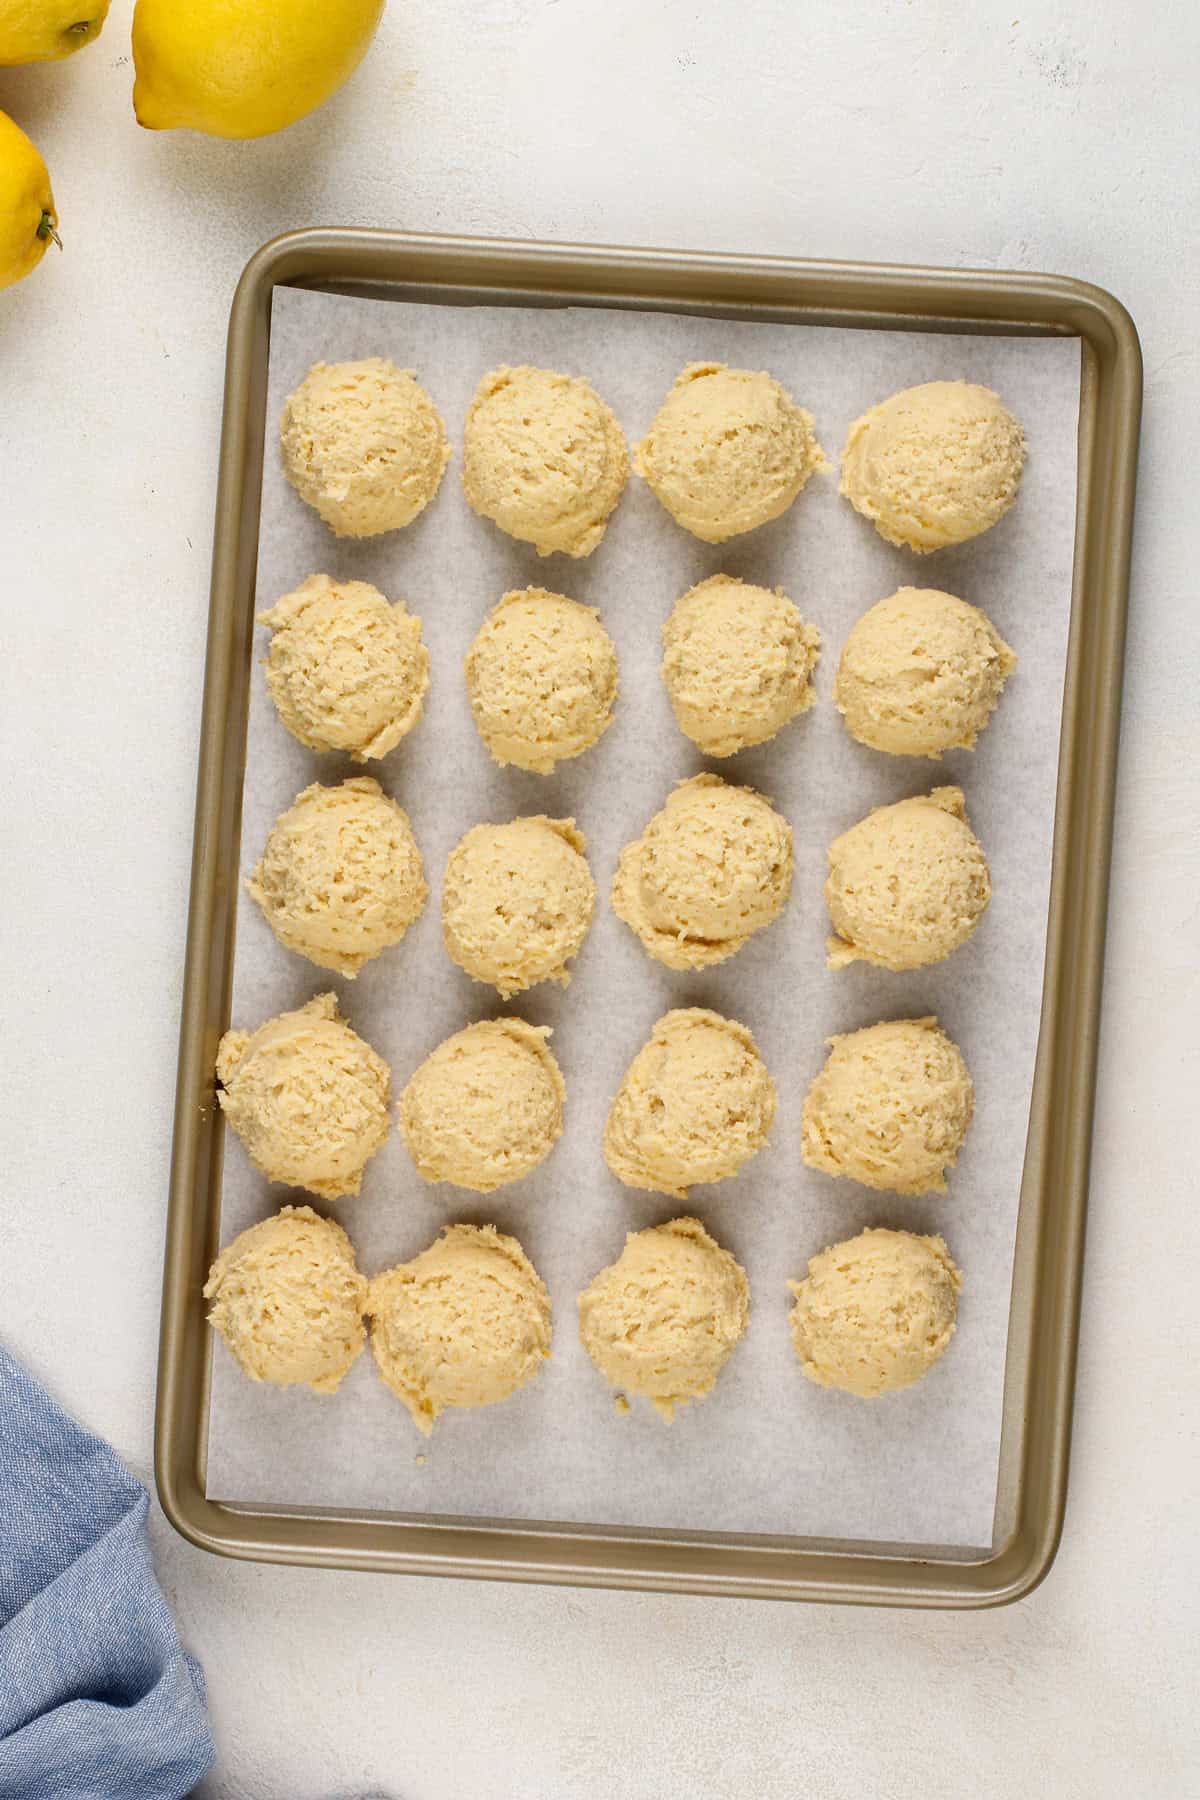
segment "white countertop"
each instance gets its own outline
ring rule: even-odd
[[[1138,9],[1120,0],[1038,0],[1006,10],[952,0],[709,0],[393,0],[377,45],[349,89],[325,111],[276,139],[245,146],[140,132],[129,111],[128,0],[116,0],[102,40],[62,68],[0,71],[0,104],[31,132],[50,164],[67,249],[0,300],[0,583],[5,617],[5,843],[17,846],[3,894],[7,1228],[0,1274],[0,1332],[60,1398],[149,1479],[158,1300],[225,327],[235,277],[259,242],[291,226],[338,223],[1066,272],[1109,286],[1130,308],[1143,338],[1147,383],[1104,1029],[1071,1494],[1063,1548],[1046,1584],[1021,1606],[976,1616],[920,1615],[365,1577],[237,1565],[194,1553],[158,1519],[155,1557],[186,1644],[205,1662],[220,1757],[206,1796],[304,1800],[376,1787],[399,1800],[677,1800],[783,1797],[1184,1796],[1200,1745],[1186,1720],[1197,1629],[1195,1176],[1183,1153],[1199,1094],[1197,949],[1200,514],[1193,475],[1199,186],[1192,114],[1200,16],[1191,5]]]

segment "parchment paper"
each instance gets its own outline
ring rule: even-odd
[[[491,1221],[518,1236],[549,1286],[555,1310],[554,1355],[542,1374],[504,1406],[444,1416],[427,1444],[379,1381],[368,1351],[334,1399],[250,1384],[215,1344],[208,1492],[235,1501],[982,1546],[991,1543],[1013,1243],[1040,1003],[1059,726],[1072,562],[1080,349],[1077,342],[823,329],[613,311],[420,305],[281,289],[274,301],[258,591],[260,611],[314,570],[372,582],[422,615],[433,680],[422,724],[375,772],[411,814],[433,895],[420,924],[350,983],[281,950],[254,905],[242,897],[232,1016],[244,1028],[333,986],[349,1019],[390,1062],[397,1093],[424,1055],[454,1029],[507,1008],[450,964],[440,941],[439,890],[447,852],[472,823],[541,811],[578,818],[601,895],[570,988],[537,987],[507,1009],[549,1026],[568,1086],[567,1132],[535,1176],[488,1199],[420,1182],[397,1133],[368,1168],[361,1197],[336,1208],[369,1275],[420,1251],[448,1220]],[[590,376],[636,441],[682,363],[708,358],[772,370],[811,411],[834,463],[852,418],[897,388],[938,376],[963,376],[995,386],[1027,427],[1030,455],[1022,496],[1006,520],[976,543],[924,559],[891,548],[836,495],[836,473],[816,477],[784,519],[716,549],[677,529],[636,477],[591,559],[539,558],[469,512],[460,487],[462,421],[477,378],[496,363],[528,361]],[[719,969],[689,977],[659,968],[612,913],[606,899],[618,852],[663,802],[673,782],[706,766],[770,794],[794,826],[797,873],[785,917]],[[936,1013],[962,1047],[977,1086],[977,1117],[945,1197],[905,1201],[807,1171],[799,1158],[800,1103],[831,1035],[888,1017]],[[624,1418],[578,1342],[575,1296],[634,1229],[691,1209],[749,1271],[752,1323],[711,1396],[666,1425],[640,1403]],[[689,1208],[620,1187],[599,1151],[604,1115],[626,1066],[665,1009],[707,1004],[750,1025],[780,1089],[772,1142],[739,1179],[693,1192]],[[826,845],[870,807],[958,780],[991,864],[995,899],[976,937],[945,964],[910,974],[824,969]],[[442,410],[456,453],[436,500],[410,529],[361,543],[337,541],[284,483],[275,442],[281,403],[312,362],[374,355],[416,368]],[[850,740],[830,699],[840,645],[866,607],[904,583],[943,587],[985,607],[1021,661],[980,748],[931,763],[876,755]],[[802,1377],[789,1344],[786,1283],[819,1248],[873,1223],[943,1232],[965,1275],[958,1335],[937,1371],[913,1390],[872,1404],[815,1388]],[[676,727],[658,674],[661,623],[687,587],[719,570],[786,589],[824,634],[817,706],[768,745],[707,766]],[[622,688],[615,723],[597,748],[546,778],[495,768],[475,734],[461,662],[482,617],[507,588],[545,584],[599,607],[619,650]],[[346,760],[307,753],[279,725],[256,669],[249,728],[242,864],[252,868],[273,820],[305,784],[359,772]],[[263,1181],[228,1134],[221,1242],[297,1195]]]

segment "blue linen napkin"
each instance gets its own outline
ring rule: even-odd
[[[183,1652],[151,1564],[145,1526],[149,1502],[145,1488],[128,1474],[108,1444],[79,1427],[0,1347],[0,1800],[177,1800],[191,1791],[213,1761],[202,1670]]]

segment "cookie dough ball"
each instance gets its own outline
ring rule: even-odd
[[[940,787],[928,794],[876,809],[831,844],[825,895],[836,936],[828,940],[828,967],[838,970],[859,959],[896,972],[941,962],[968,940],[978,925],[991,898],[989,870],[984,853],[967,820],[963,793],[958,787]]]
[[[815,436],[814,420],[769,373],[730,368],[718,363],[687,364],[670,389],[645,438],[634,448],[634,466],[676,522],[704,542],[716,545],[784,514],[815,471],[828,466]]]
[[[864,745],[891,754],[938,758],[948,748],[972,748],[996,707],[1008,677],[1016,666],[1016,656],[981,610],[952,595],[937,590],[904,588],[870,608],[853,628],[844,647],[836,681],[835,700],[852,736]]]
[[[656,960],[675,970],[697,969],[720,963],[737,953],[752,935],[777,919],[788,898],[794,869],[791,827],[763,796],[748,788],[729,785],[716,775],[704,774],[679,784],[642,834],[622,851],[612,891],[612,906]]]
[[[473,1024],[442,1042],[415,1072],[400,1098],[400,1128],[419,1174],[428,1182],[444,1182],[485,1194],[528,1175],[545,1159],[562,1132],[566,1088],[558,1066],[547,1045],[549,1028],[536,1028],[514,1017]]]
[[[604,1155],[611,1172],[627,1186],[686,1198],[690,1186],[721,1181],[737,1174],[766,1143],[776,1110],[777,1091],[750,1031],[740,1024],[706,1009],[676,1009],[663,1016],[631,1064],[610,1109],[604,1135]]]
[[[496,763],[549,774],[558,762],[575,757],[595,744],[610,724],[619,681],[615,648],[596,611],[557,593],[530,588],[506,594],[488,615],[474,641],[465,663],[468,692],[477,728]]]
[[[997,523],[1017,498],[1026,452],[1023,429],[992,390],[964,380],[928,382],[897,393],[854,421],[843,452],[840,491],[889,543],[923,554],[970,540]]]
[[[586,841],[571,819],[553,819],[537,814],[502,824],[481,824],[469,830],[449,856],[443,886],[443,935],[448,955],[474,980],[493,985],[504,999],[549,979],[564,985],[571,979],[566,964],[577,954],[589,928],[595,904],[595,886],[584,855]]]
[[[908,1387],[925,1376],[945,1351],[955,1330],[957,1303],[962,1277],[941,1237],[877,1228],[827,1248],[810,1260],[805,1280],[787,1283],[796,1300],[789,1319],[794,1347],[805,1375],[818,1385],[869,1398]]]
[[[811,680],[819,657],[820,633],[806,622],[782,589],[769,590],[720,574],[691,589],[678,601],[663,629],[664,655],[661,670],[679,727],[707,756],[724,757],[769,740],[816,699]]]
[[[655,1228],[629,1234],[618,1261],[601,1271],[579,1297],[581,1341],[599,1371],[613,1388],[648,1399],[663,1418],[672,1420],[676,1406],[707,1395],[748,1325],[749,1289],[746,1274],[731,1254],[714,1241],[696,1219],[684,1217]]]
[[[428,895],[421,858],[407,814],[369,777],[358,777],[331,788],[313,784],[276,821],[259,862],[246,884],[281,944],[319,966],[353,979],[362,967],[384,949],[400,942],[424,908]]]
[[[511,537],[532,544],[541,556],[561,552],[576,558],[589,555],[599,544],[628,477],[628,455],[623,434],[613,413],[586,380],[527,365],[499,368],[482,377],[465,422],[463,480],[469,505]]]
[[[242,1232],[215,1260],[203,1291],[212,1305],[208,1318],[249,1378],[275,1385],[307,1385],[316,1393],[334,1393],[366,1345],[363,1313],[368,1285],[357,1269],[352,1245],[343,1228],[306,1207],[290,1207]]]
[[[265,663],[267,686],[283,724],[302,745],[319,752],[346,751],[358,762],[383,758],[418,722],[429,683],[429,655],[422,641],[421,621],[399,601],[391,605],[375,587],[363,582],[338,582],[316,573],[258,618],[273,633]]]
[[[945,1170],[954,1164],[973,1116],[974,1088],[961,1052],[932,1017],[887,1021],[831,1040],[829,1057],[807,1093],[802,1115],[802,1153],[806,1165],[832,1175],[847,1177],[870,1188],[914,1196],[946,1191]]]
[[[492,1227],[457,1224],[446,1227],[441,1237],[411,1261],[393,1268],[371,1280],[367,1302],[373,1354],[383,1381],[404,1404],[420,1432],[429,1436],[438,1417],[447,1407],[472,1408],[502,1402],[536,1374],[550,1354],[551,1318],[548,1292],[517,1241]]]
[[[363,361],[315,365],[285,403],[281,421],[281,448],[285,474],[293,487],[339,537],[364,538],[409,525],[434,497],[450,454],[443,422],[432,400],[410,370],[402,371],[383,358],[370,358]]]
[[[261,1025],[253,1034],[230,1029],[221,1039],[216,1062],[219,1104],[255,1167],[271,1180],[296,1185],[331,1201],[359,1193],[364,1166],[385,1142],[389,1131],[390,1075],[386,1062],[340,1018],[335,995],[326,993]]]

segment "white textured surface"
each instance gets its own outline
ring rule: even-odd
[[[1193,498],[1198,180],[1191,121],[1200,18],[1189,3],[1139,9],[1117,0],[983,7],[779,0],[477,0],[469,6],[394,0],[376,51],[340,101],[278,140],[245,147],[139,134],[128,113],[127,3],[117,0],[103,39],[64,69],[0,72],[0,103],[31,130],[50,160],[68,251],[0,300],[0,449],[5,637],[5,843],[18,845],[3,900],[6,1236],[0,1279],[0,1330],[63,1399],[148,1474],[160,1255],[224,328],[232,282],[256,243],[287,226],[340,222],[1067,271],[1110,285],[1132,309],[1146,349],[1147,393],[1108,980],[1072,1486],[1064,1548],[1046,1585],[1022,1607],[974,1617],[915,1616],[351,1577],[228,1565],[193,1553],[159,1525],[158,1562],[188,1643],[206,1662],[222,1760],[205,1791],[224,1800],[312,1800],[373,1784],[404,1800],[589,1800],[905,1796],[1181,1797],[1193,1790],[1198,1736],[1186,1719],[1196,1619],[1194,1170],[1186,1151],[1198,1087],[1196,742],[1200,525]]]

